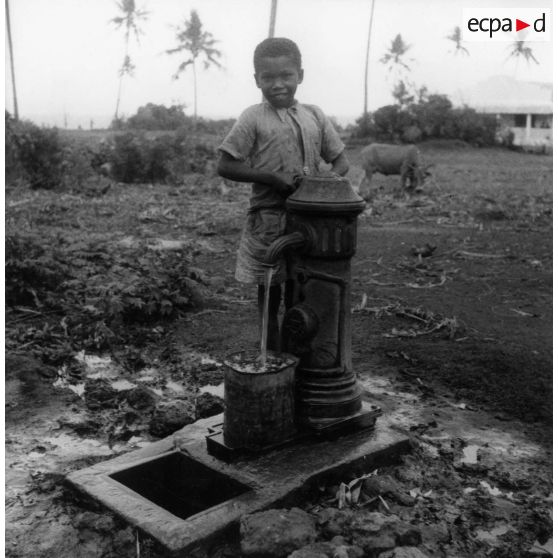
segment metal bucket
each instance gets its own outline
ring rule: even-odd
[[[224,385],[225,389],[225,403],[223,433],[224,441],[227,446],[234,448],[259,449],[278,444],[289,439],[295,433],[294,412],[294,394],[295,370],[299,359],[290,354],[268,351],[268,355],[285,361],[284,365],[274,371],[258,373],[245,372],[235,361],[242,360],[255,362],[260,353],[256,351],[243,351],[229,355],[225,361]]]

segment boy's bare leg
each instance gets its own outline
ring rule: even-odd
[[[267,339],[267,349],[276,351],[280,351],[279,319],[278,317],[281,300],[281,285],[273,285],[270,287],[269,298],[268,334]],[[260,330],[260,336],[263,313],[265,290],[264,285],[258,285],[258,303]]]

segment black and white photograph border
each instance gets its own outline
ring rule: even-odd
[[[521,558],[553,555],[553,356],[552,350],[553,220],[553,2],[439,0],[5,0],[5,336],[5,556],[13,558],[204,557],[335,558]]]

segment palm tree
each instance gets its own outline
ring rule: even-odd
[[[516,73],[519,61],[522,57],[526,62],[528,66],[532,60],[537,64],[539,64],[538,60],[534,56],[531,48],[526,46],[525,45],[525,41],[518,40],[513,42],[510,46],[510,53],[506,60],[506,61],[511,58],[516,58]]]
[[[371,0],[371,6],[368,30],[367,44],[365,66],[364,91],[364,115],[366,116],[368,109],[368,81],[369,59],[370,51],[371,35],[375,0]]]
[[[221,57],[221,52],[213,47],[218,41],[214,39],[211,33],[203,30],[202,23],[196,10],[192,10],[190,14],[190,19],[185,19],[182,27],[175,27],[178,46],[165,52],[169,54],[181,53],[186,52],[189,57],[179,65],[177,72],[174,74],[173,79],[178,79],[179,75],[190,65],[192,65],[194,84],[194,127],[196,127],[197,119],[197,85],[196,62],[197,58],[201,55],[205,56],[204,65],[205,70],[212,64],[219,68],[222,65],[216,59]]]
[[[402,38],[401,34],[397,34],[395,38],[393,39],[389,48],[382,58],[381,57],[380,62],[388,66],[388,71],[390,75],[393,71],[393,83],[395,87],[394,91],[402,84],[408,88],[414,89],[415,87],[410,81],[407,74],[411,70],[409,63],[415,60],[405,58],[411,46],[411,45],[406,44]]]
[[[142,10],[136,9],[135,0],[122,0],[116,4],[122,14],[110,20],[115,25],[117,29],[124,27],[125,31],[125,49],[123,62],[119,70],[119,82],[114,120],[118,119],[119,106],[121,98],[122,82],[125,75],[133,76],[135,68],[129,55],[129,43],[130,33],[133,32],[139,45],[139,35],[142,33],[138,26],[138,21],[146,19],[148,12]]]
[[[402,68],[410,72],[410,66],[405,62],[403,58],[411,47],[411,45],[407,45],[403,40],[401,34],[398,34],[392,41],[388,50],[380,60],[381,63],[388,65],[388,72]]]
[[[12,86],[14,107],[14,118],[17,122],[18,118],[18,108],[16,90],[15,76],[14,61],[10,19],[9,10],[9,1],[5,0],[6,20],[7,32],[9,48],[10,62],[12,82]]]
[[[456,26],[453,31],[452,35],[445,36],[446,38],[454,43],[454,55],[461,54],[469,56],[470,54],[468,50],[462,45],[463,38],[461,30],[459,26]]]
[[[268,37],[270,38],[274,37],[277,7],[277,0],[271,0],[270,20],[269,25]]]

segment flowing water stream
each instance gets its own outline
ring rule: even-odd
[[[260,359],[262,368],[265,368],[267,360],[267,343],[268,335],[269,313],[269,301],[271,281],[274,270],[270,267],[265,271],[264,282],[264,296],[262,316],[261,338],[260,351]]]

